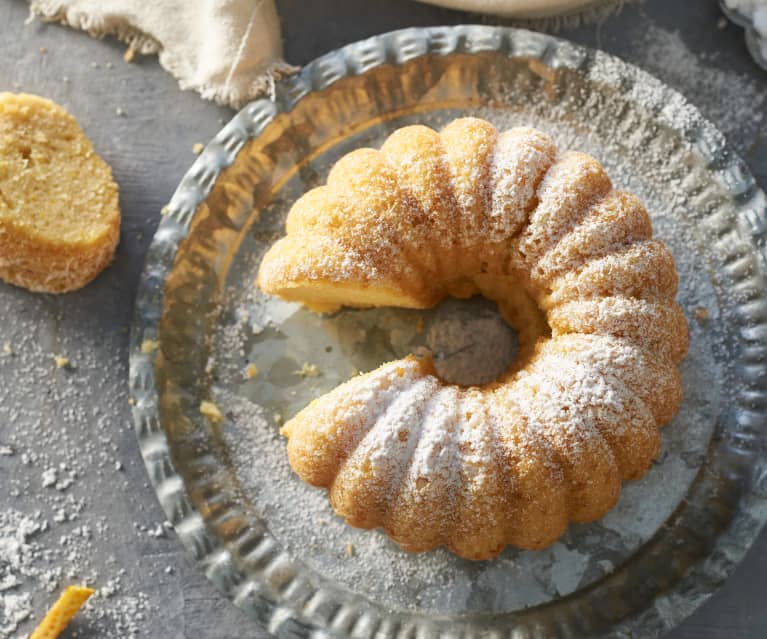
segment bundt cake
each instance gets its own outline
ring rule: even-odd
[[[688,347],[687,321],[675,300],[677,276],[672,255],[663,243],[653,239],[649,216],[636,196],[615,190],[599,161],[580,152],[560,152],[546,133],[526,127],[500,132],[484,119],[457,119],[439,133],[422,125],[395,130],[380,150],[365,148],[347,154],[332,168],[326,184],[308,192],[294,204],[286,220],[287,234],[266,253],[257,276],[261,290],[321,311],[349,307],[394,306],[426,309],[446,296],[484,295],[496,301],[503,316],[520,334],[520,351],[512,367],[499,379],[483,386],[461,387],[440,380],[429,359],[410,356],[354,378],[314,401],[284,425],[290,465],[305,482],[328,489],[332,507],[352,526],[383,529],[405,550],[425,551],[442,545],[466,559],[488,559],[510,544],[527,549],[546,548],[562,535],[570,521],[587,523],[606,514],[618,500],[621,480],[642,478],[659,449],[659,429],[673,418],[682,400],[678,366]]]

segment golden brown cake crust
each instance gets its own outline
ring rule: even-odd
[[[96,277],[111,261],[119,238],[120,218],[118,191],[109,166],[98,156],[75,119],[62,108],[49,100],[28,94],[0,93],[0,279],[35,291],[59,293],[80,288]]]
[[[487,121],[463,117],[439,132],[418,125],[397,130],[379,150],[359,149],[342,158],[332,170],[327,184],[304,195],[287,216],[287,234],[266,253],[257,280],[263,291],[302,302],[317,310],[388,305],[426,309],[447,295],[467,296],[479,293],[497,301],[503,317],[518,330],[521,348],[516,363],[498,380],[480,387],[460,387],[440,381],[427,359],[405,358],[354,378],[309,405],[283,427],[291,468],[309,484],[327,488],[332,507],[353,526],[382,529],[407,551],[426,551],[441,545],[467,559],[488,559],[510,544],[529,549],[545,548],[561,536],[570,521],[591,521],[604,515],[618,500],[622,480],[638,479],[647,472],[661,445],[659,431],[678,411],[683,394],[677,365],[686,354],[689,340],[686,320],[676,300],[677,274],[669,248],[653,238],[650,217],[636,196],[615,190],[599,161],[579,152],[560,152],[546,134],[528,127],[499,132]]]

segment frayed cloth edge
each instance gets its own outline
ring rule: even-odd
[[[296,73],[300,68],[278,59],[252,80],[246,90],[242,91],[237,88],[201,83],[196,83],[179,79],[179,85],[184,90],[191,89],[197,91],[204,99],[213,101],[218,104],[239,108],[251,100],[264,96],[274,99],[275,95],[275,85],[278,80]]]
[[[182,90],[196,90],[204,99],[213,101],[219,104],[239,108],[250,100],[266,95],[274,98],[275,82],[279,79],[296,73],[300,68],[279,59],[273,62],[250,82],[244,91],[239,87],[215,85],[185,79],[178,74],[180,64],[176,57],[172,55],[153,37],[135,28],[123,25],[116,27],[109,27],[103,21],[95,20],[92,16],[70,11],[56,0],[31,0],[28,23],[37,18],[46,22],[54,22],[83,31],[98,39],[111,36],[128,45],[129,49],[143,55],[157,54],[161,65],[176,78]]]
[[[109,36],[114,36],[135,52],[146,55],[159,53],[162,49],[161,44],[153,37],[135,28],[124,25],[117,27],[109,27],[102,21],[97,20],[92,16],[83,13],[71,11],[55,0],[31,0],[30,5],[30,13],[26,23],[32,22],[36,18],[46,22],[56,22],[69,27],[84,31],[93,37],[99,39]]]

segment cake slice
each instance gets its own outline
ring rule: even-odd
[[[75,290],[90,282],[111,262],[119,238],[120,216],[117,187],[108,164],[96,154],[91,143],[73,116],[52,101],[29,94],[0,93],[0,279],[33,291],[59,293]]]

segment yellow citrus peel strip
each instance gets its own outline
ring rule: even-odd
[[[48,612],[42,621],[29,637],[29,639],[55,639],[66,627],[81,607],[96,590],[79,586],[68,586]]]

